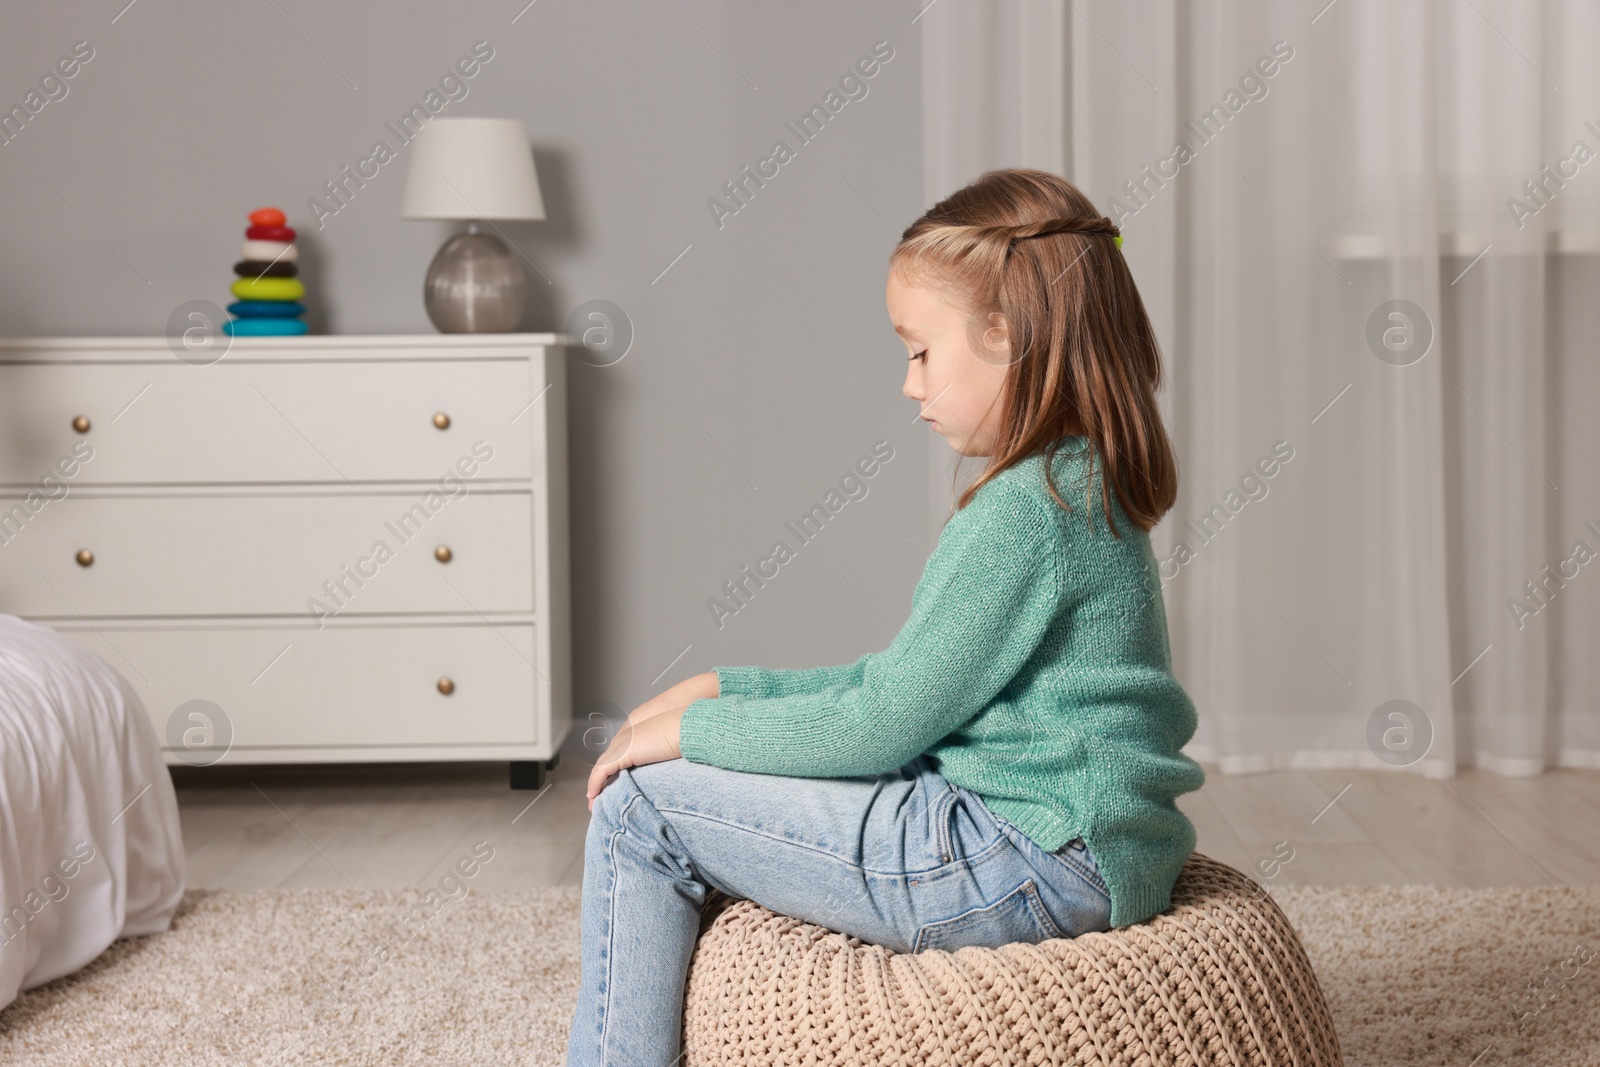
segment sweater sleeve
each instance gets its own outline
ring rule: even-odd
[[[881,774],[903,766],[986,707],[1030,657],[1055,614],[1061,593],[1054,522],[1027,492],[998,479],[982,487],[971,503],[948,521],[913,596],[912,613],[887,650],[861,658],[861,676],[814,674],[823,687],[809,691],[757,696],[738,693],[691,702],[680,721],[680,749],[687,760],[738,770],[818,778]]]
[[[712,667],[719,680],[719,696],[736,695],[755,697],[784,696],[817,692],[837,684],[860,685],[864,668],[871,655],[867,653],[852,664],[801,669],[772,669],[756,666]]]

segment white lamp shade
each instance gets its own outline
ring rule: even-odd
[[[416,219],[542,219],[546,217],[525,123],[515,118],[434,118],[427,123],[413,140],[401,216]]]

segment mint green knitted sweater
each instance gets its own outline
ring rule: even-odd
[[[1050,852],[1082,836],[1110,889],[1113,927],[1135,924],[1169,908],[1172,887],[1197,838],[1192,825],[1173,799],[1204,784],[1203,768],[1181,752],[1198,724],[1194,706],[1171,672],[1165,612],[1150,542],[1111,496],[1119,539],[1107,530],[1088,439],[1064,437],[1052,464],[1053,479],[1071,513],[1056,504],[1045,485],[1043,456],[1033,455],[996,476],[946,523],[914,593],[910,617],[885,651],[864,655],[853,664],[796,670],[717,666],[720,696],[691,702],[681,719],[681,753],[693,762],[752,772],[812,777],[889,774],[923,753],[946,779],[978,794],[992,811]],[[1092,527],[1086,511],[1085,487],[1094,506]]]

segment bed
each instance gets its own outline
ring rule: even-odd
[[[10,1003],[19,992],[79,970],[118,938],[166,931],[184,891],[184,856],[175,794],[154,729],[138,697],[121,676],[91,650],[54,630],[0,613],[0,909],[0,1008]]]

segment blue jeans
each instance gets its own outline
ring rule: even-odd
[[[1110,929],[1110,898],[1093,860],[1080,839],[1051,854],[988,809],[978,795],[946,780],[921,756],[893,773],[845,778],[808,778],[746,773],[677,759],[621,770],[595,799],[588,828],[581,902],[581,982],[568,1042],[568,1067],[673,1065],[680,1055],[685,980],[708,887],[898,952],[1042,941]]]

